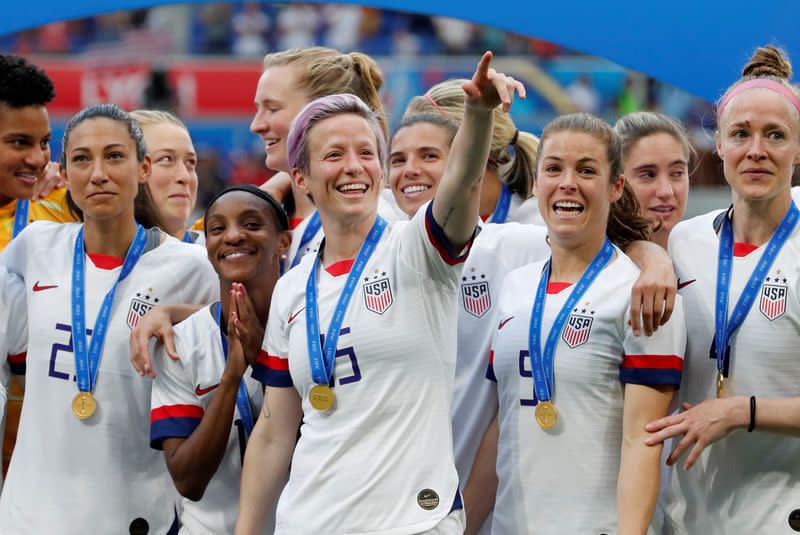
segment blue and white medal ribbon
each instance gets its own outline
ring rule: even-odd
[[[237,393],[236,404],[245,429],[245,441],[250,435],[254,425],[252,411],[244,378],[242,378],[239,385]],[[215,311],[214,318],[219,328],[221,344],[225,362],[227,362],[228,356],[228,343],[226,335],[223,332],[221,320],[221,302],[218,302],[215,307]]]
[[[541,349],[541,327],[551,267],[551,259],[545,264],[533,305],[529,330],[529,354],[533,379],[534,393],[537,404],[535,417],[540,426],[545,429],[553,427],[558,419],[555,407],[551,401],[554,384],[554,356],[559,337],[572,310],[613,256],[615,249],[606,237],[603,245],[584,272],[556,317],[545,342],[544,350]]]
[[[96,408],[96,401],[92,395],[97,379],[97,372],[101,358],[115,294],[119,283],[129,275],[142,255],[146,244],[146,230],[139,225],[134,239],[127,253],[119,275],[113,286],[107,293],[103,301],[93,328],[91,342],[87,351],[85,313],[85,267],[84,226],[79,230],[75,243],[73,258],[71,305],[72,327],[77,386],[79,391],[72,403],[73,412],[82,420],[91,417]]]
[[[319,411],[326,411],[332,408],[334,400],[333,392],[329,385],[333,373],[339,332],[350,302],[363,272],[379,241],[387,225],[385,220],[378,216],[361,247],[348,276],[336,307],[322,349],[321,344],[317,297],[317,280],[323,247],[318,251],[316,259],[307,281],[306,292],[306,324],[308,348],[312,379],[316,383],[309,393],[309,399],[312,406]]]
[[[12,239],[19,235],[28,224],[30,201],[26,199],[27,200],[17,200],[12,233]]]
[[[312,215],[302,235],[295,255],[291,263],[290,268],[294,267],[299,263],[303,256],[303,251],[305,247],[316,235],[321,227],[321,222],[318,211],[315,211]]]
[[[731,218],[728,213],[723,219],[720,231],[715,308],[715,334],[711,350],[711,357],[716,359],[718,371],[716,385],[717,397],[724,397],[725,381],[729,373],[730,357],[730,340],[734,332],[740,327],[750,310],[770,268],[800,220],[800,212],[794,202],[790,202],[790,207],[768,243],[756,267],[747,282],[740,297],[735,306],[730,318],[728,318],[729,291],[732,268],[734,238]]]
[[[489,223],[501,224],[506,222],[509,213],[512,197],[512,193],[506,184],[502,184],[501,192],[494,211],[489,221]]]

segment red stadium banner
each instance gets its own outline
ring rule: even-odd
[[[256,85],[262,69],[261,61],[233,63],[229,61],[174,61],[165,70],[171,87],[177,98],[179,114],[183,117],[228,117],[235,116],[250,117],[254,109],[253,98]],[[52,104],[48,105],[48,111],[55,115],[70,115],[87,106],[99,103],[113,102],[129,110],[143,107],[145,90],[150,80],[151,70],[149,62],[123,64],[107,62],[91,63],[44,60],[36,60],[54,81],[57,95]]]

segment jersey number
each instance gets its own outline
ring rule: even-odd
[[[526,364],[530,364],[529,351],[527,350],[521,350],[519,354],[519,372],[521,377],[528,378],[532,378],[533,376],[531,370],[526,369]],[[520,398],[520,406],[536,406],[536,400],[531,398]],[[532,390],[531,388],[531,395],[533,395]]]
[[[348,347],[338,348],[335,355],[336,359],[347,357],[349,358],[353,373],[348,376],[339,377],[338,380],[340,386],[353,383],[360,381],[362,377],[357,357],[353,347],[349,345]],[[339,333],[341,337],[350,333],[350,327],[342,327]],[[335,371],[331,378],[329,386],[334,388],[336,380]],[[321,334],[320,337],[321,343],[321,347],[324,347],[325,334]]]
[[[64,380],[70,380],[71,373],[67,372],[61,372],[56,369],[56,363],[59,352],[66,352],[71,354],[74,352],[72,330],[71,326],[65,324],[57,323],[55,327],[56,330],[65,332],[69,334],[69,338],[67,344],[55,343],[52,345],[50,359],[48,376]],[[92,334],[92,330],[87,328],[86,332],[87,336]],[[75,375],[72,375],[72,380],[76,380]]]

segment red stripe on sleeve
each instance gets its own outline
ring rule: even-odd
[[[622,367],[627,368],[671,369],[683,371],[683,359],[676,355],[625,355],[623,362]]]
[[[16,365],[25,364],[27,352],[7,356],[7,360],[10,365]]]
[[[261,349],[256,362],[270,369],[278,371],[288,371],[289,367],[288,358],[283,358],[269,354]]]
[[[150,422],[152,423],[158,420],[173,418],[181,418],[185,417],[202,419],[204,412],[202,407],[194,405],[169,405],[156,408],[151,410]]]

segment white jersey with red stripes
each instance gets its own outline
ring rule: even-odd
[[[219,327],[213,317],[215,304],[202,308],[174,328],[176,350],[181,360],[175,361],[168,357],[162,345],[158,346],[152,361],[157,375],[153,383],[150,428],[150,443],[153,448],[162,449],[164,440],[170,438],[189,438],[199,425],[219,383],[225,367],[225,359],[222,348]],[[225,455],[200,501],[182,499],[181,534],[192,535],[234,533],[241,477],[246,442],[245,427],[237,406],[235,410]],[[245,380],[253,418],[258,417],[263,401],[262,385],[247,373]],[[271,528],[263,532],[271,534]]]
[[[689,535],[700,533],[715,535],[737,533],[790,534],[790,516],[800,517],[800,456],[800,440],[775,433],[737,430],[705,449],[697,463],[688,471],[683,470],[684,455],[673,467],[670,490],[664,500],[666,517],[665,533]],[[729,373],[725,389],[728,395],[762,398],[800,397],[800,357],[797,352],[800,334],[800,231],[798,227],[781,250],[765,279],[746,318],[731,340]],[[715,398],[716,360],[709,356],[715,329],[715,307],[719,240],[717,231],[726,212],[715,212],[679,223],[670,234],[669,248],[679,279],[679,293],[684,298],[688,331],[687,368],[680,394],[681,401],[695,403]],[[729,316],[766,248],[736,242],[734,246],[728,310]]]
[[[316,257],[308,255],[299,266],[280,279],[273,294],[264,348],[255,367],[254,376],[270,387],[294,387],[302,398],[303,419],[288,482],[277,505],[276,534],[347,533],[396,535],[418,533],[431,529],[461,504],[452,450],[450,420],[456,349],[456,299],[463,257],[453,256],[428,204],[409,222],[389,223],[357,285],[340,330],[332,383],[337,403],[329,413],[317,412],[307,398],[313,384],[307,347],[305,285]],[[320,331],[325,334],[353,261],[344,261],[319,270],[318,279]]]
[[[71,403],[78,391],[75,379],[71,308],[72,268],[74,245],[81,224],[31,223],[0,255],[0,263],[24,279],[29,329],[25,376],[26,395],[22,410],[16,446],[0,503],[0,533],[11,535],[49,533],[81,534],[92,533],[128,533],[132,526],[149,527],[149,533],[167,533],[175,519],[174,505],[177,496],[159,453],[148,447],[151,381],[137,375],[129,362],[129,334],[142,315],[156,304],[211,302],[218,295],[218,279],[201,248],[185,244],[154,229],[148,230],[145,251],[131,273],[118,285],[93,394],[97,401],[96,413],[84,422],[72,414]],[[94,254],[85,261],[85,319],[89,341],[102,300],[119,275],[122,260]]]
[[[628,323],[631,289],[640,271],[618,248],[615,259],[602,271],[571,312],[559,337],[554,360],[554,383],[551,400],[558,410],[558,421],[552,429],[544,430],[538,425],[534,415],[536,402],[528,346],[532,307],[545,262],[537,262],[511,271],[502,285],[495,317],[498,321],[486,377],[496,383],[499,406],[498,417],[500,431],[496,466],[499,482],[493,517],[492,533],[547,535],[617,533],[617,483],[621,451],[624,384],[679,385],[686,336],[681,299],[677,299],[672,319],[651,337],[635,337]],[[553,281],[548,287],[542,321],[541,338],[543,346],[557,315],[572,292],[573,285]]]
[[[486,360],[497,325],[494,316],[502,281],[509,272],[516,268],[549,257],[550,249],[546,241],[547,230],[544,226],[509,224],[484,224],[473,244],[461,277],[458,298],[458,330],[456,374],[452,421],[455,459],[461,485],[465,486],[484,433],[497,411],[497,398],[492,385],[485,380]],[[492,519],[488,519],[481,533],[489,533]]]

